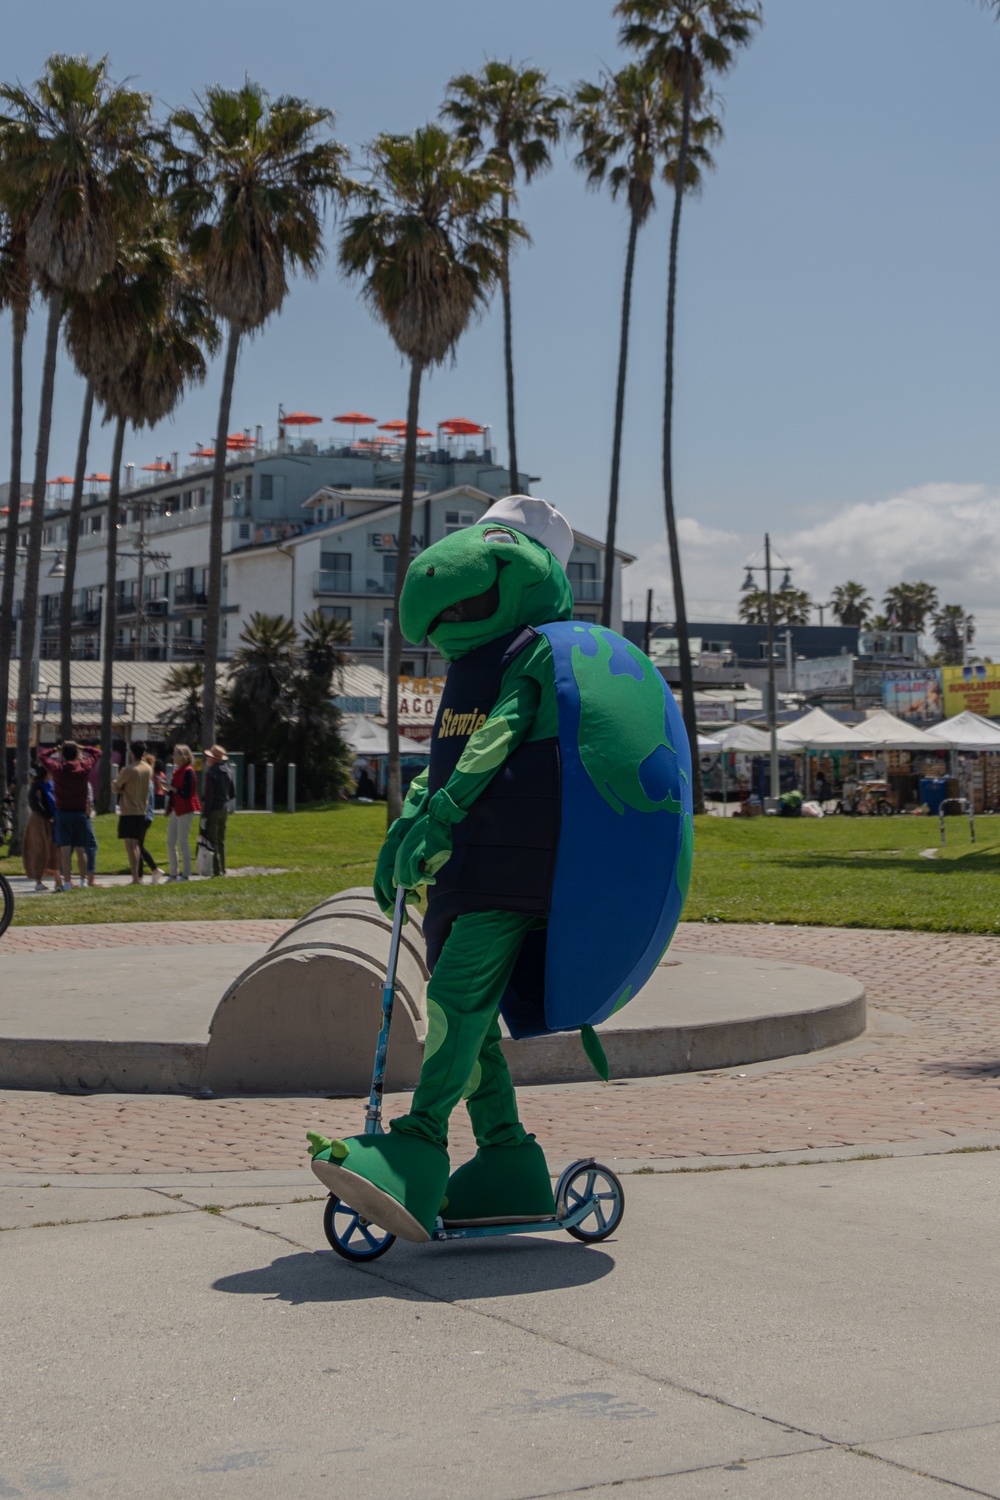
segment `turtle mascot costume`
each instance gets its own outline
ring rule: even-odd
[[[593,1027],[626,1003],[649,978],[671,939],[685,898],[692,860],[690,761],[684,725],[661,676],[643,652],[609,629],[572,620],[573,598],[566,570],[574,538],[567,520],[545,500],[513,495],[492,505],[479,524],[445,536],[417,556],[408,568],[400,600],[401,631],[415,645],[426,638],[450,664],[426,772],[416,778],[380,852],[373,889],[384,913],[393,910],[396,887],[427,886],[428,1025],[421,1076],[408,1114],[392,1121],[388,1133],[332,1141],[310,1132],[313,1172],[344,1203],[401,1238],[426,1242],[439,1214],[449,1223],[540,1220],[555,1213],[550,1177],[542,1149],[520,1123],[514,1090],[501,1045],[500,1017],[515,1038],[581,1028],[584,1048],[606,1078],[607,1066]],[[473,1159],[450,1173],[448,1117],[464,1097],[479,1148]]]

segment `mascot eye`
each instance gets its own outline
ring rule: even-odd
[[[490,543],[507,544],[516,546],[519,544],[516,535],[512,532],[504,529],[496,528],[489,528],[483,534],[483,541]]]

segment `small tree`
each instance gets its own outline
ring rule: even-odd
[[[173,112],[166,154],[168,183],[186,244],[200,269],[209,306],[228,326],[212,480],[207,601],[204,635],[205,666],[203,742],[209,746],[215,739],[217,661],[220,635],[225,474],[229,422],[238,352],[243,337],[260,328],[283,304],[292,270],[315,276],[322,257],[322,210],[328,197],[346,190],[342,170],[347,150],[324,132],[333,120],[332,112],[290,95],[271,100],[260,85],[248,81],[236,91],[210,86],[194,107]]]
[[[389,751],[387,813],[390,822],[400,815],[401,805],[397,687],[402,643],[397,607],[411,551],[419,400],[423,372],[449,357],[472,318],[484,309],[503,274],[504,258],[513,237],[524,234],[521,226],[496,209],[496,200],[504,196],[505,182],[492,163],[475,164],[471,141],[455,137],[440,126],[431,123],[408,136],[379,135],[368,150],[372,181],[355,196],[364,209],[344,227],[339,258],[344,272],[362,281],[363,295],[374,315],[385,324],[398,349],[410,362],[407,424],[397,537],[397,561],[386,687]]]
[[[974,617],[966,613],[962,605],[946,604],[935,611],[932,622],[933,633],[940,649],[934,659],[936,665],[962,665],[966,659],[966,654],[974,639],[975,631]]]
[[[185,743],[192,747],[200,747],[200,739],[202,719],[202,689],[205,671],[201,662],[173,665],[165,680],[163,692],[175,701],[168,703],[157,720],[164,730],[168,739],[176,743]]]
[[[341,713],[334,704],[332,694],[335,681],[348,659],[345,649],[351,638],[350,626],[345,621],[324,617],[317,608],[303,619],[298,666],[293,683],[294,719],[288,741],[288,759],[297,765],[299,793],[306,802],[333,798],[349,780],[353,755],[340,736]]]

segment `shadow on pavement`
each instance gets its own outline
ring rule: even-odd
[[[213,1289],[231,1294],[267,1297],[297,1305],[391,1296],[406,1300],[422,1300],[428,1296],[445,1300],[522,1295],[586,1285],[611,1273],[616,1262],[606,1252],[580,1244],[539,1240],[529,1243],[512,1239],[502,1246],[488,1242],[424,1246],[396,1245],[385,1258],[363,1265],[351,1265],[331,1251],[305,1252],[280,1257],[266,1266],[223,1277],[213,1283]]]

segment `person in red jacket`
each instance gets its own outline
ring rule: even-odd
[[[53,782],[55,806],[54,841],[60,851],[62,884],[55,889],[71,889],[72,851],[76,850],[81,884],[97,885],[94,874],[88,871],[87,852],[91,844],[96,844],[88,811],[89,775],[101,756],[100,748],[82,747],[70,740],[63,743],[59,752],[39,751],[37,759],[49,774]]]
[[[190,827],[195,814],[201,811],[191,749],[187,745],[177,744],[174,749],[174,767],[167,795],[169,811],[167,835],[167,848],[169,864],[169,881],[190,880],[191,873]],[[183,874],[178,874],[178,845],[180,849]]]

